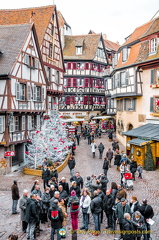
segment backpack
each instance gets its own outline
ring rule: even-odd
[[[74,200],[71,204],[72,210],[77,210],[79,207],[79,201],[77,199],[75,202]]]
[[[57,220],[58,222],[59,218],[59,211],[58,210],[54,210],[52,211],[51,212],[51,217],[53,220]]]

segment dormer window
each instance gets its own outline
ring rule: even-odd
[[[149,53],[151,54],[156,53],[157,49],[157,38],[154,38],[150,40],[150,49]]]
[[[82,46],[76,46],[76,55],[81,55],[82,53]]]
[[[128,55],[128,51],[127,47],[124,47],[122,50],[122,61],[125,62],[127,61]]]

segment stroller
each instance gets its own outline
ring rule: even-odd
[[[123,179],[123,184],[124,188],[133,190],[133,178],[131,173],[128,172],[124,174]]]

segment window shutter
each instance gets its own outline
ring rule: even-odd
[[[129,71],[126,71],[126,85],[129,85]]]
[[[126,108],[127,99],[124,99],[124,111],[128,110]]]
[[[101,69],[101,65],[99,64],[98,64],[98,71],[99,73]]]
[[[84,96],[84,105],[87,105],[88,103],[88,96]]]
[[[154,97],[150,97],[150,112],[154,112]]]
[[[0,133],[3,133],[5,128],[4,127],[4,119],[5,121],[4,116],[0,116]]]
[[[70,103],[76,104],[75,103],[75,96],[71,96],[70,99]]]
[[[67,87],[71,87],[71,78],[68,78],[67,81]]]
[[[15,125],[14,124],[14,117],[12,116],[10,120],[9,128],[9,132],[14,132]]]
[[[70,105],[70,96],[67,96],[66,99],[66,105]]]
[[[31,99],[31,85],[29,85],[27,86],[28,92],[28,101],[32,100]]]
[[[37,59],[35,59],[35,68],[38,68],[39,62],[39,60]]]
[[[89,79],[87,78],[85,78],[84,81],[84,87],[88,87],[89,83]]]
[[[33,101],[36,101],[37,99],[37,90],[35,84],[33,87]]]
[[[94,70],[94,65],[95,64],[91,63],[91,70]]]
[[[25,116],[22,116],[22,130],[25,130]]]
[[[117,73],[117,87],[121,87],[120,80],[120,75],[121,74]]]
[[[93,80],[94,79],[90,78],[90,86],[92,89],[93,85]]]
[[[136,98],[132,99],[132,110],[134,110],[135,112],[136,108],[136,99],[134,99]]]
[[[93,96],[90,96],[90,104],[93,105]]]
[[[71,69],[71,62],[68,62],[67,65],[67,69]]]
[[[29,66],[30,64],[30,60],[29,55],[26,54],[24,58],[24,63]]]
[[[151,84],[154,84],[154,76],[155,70],[153,69],[151,69]]]
[[[99,78],[97,81],[97,84],[100,88],[101,84],[101,80]]]
[[[77,87],[77,78],[73,78],[73,87]]]
[[[89,70],[89,63],[85,63],[85,70]]]
[[[98,96],[98,101],[99,105],[101,102],[101,98],[102,97]]]
[[[20,100],[20,85],[17,81],[16,83],[16,87],[15,85],[16,91],[16,100]]]
[[[43,102],[44,101],[44,97],[45,89],[46,88],[42,87],[42,92],[41,101]]]
[[[32,129],[31,122],[31,116],[28,116],[28,130],[31,130]]]
[[[73,63],[73,70],[76,70],[77,68],[77,63]]]
[[[36,118],[36,123],[37,127],[36,125],[37,129],[40,129],[40,124],[41,126],[40,121],[40,115],[37,115]]]

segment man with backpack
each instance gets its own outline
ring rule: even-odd
[[[61,208],[58,207],[58,200],[56,199],[55,198],[54,203],[51,208],[50,208],[48,212],[48,216],[51,222],[51,240],[54,240],[55,229],[57,232],[57,240],[61,240],[61,237],[59,233],[60,228],[62,228],[63,216],[63,214]]]

